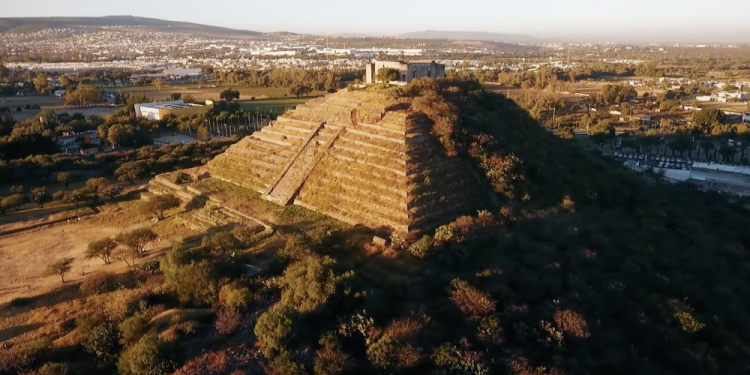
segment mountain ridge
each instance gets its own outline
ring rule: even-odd
[[[203,35],[215,35],[219,34],[252,37],[261,36],[261,32],[228,28],[194,23],[124,15],[117,15],[113,16],[93,17],[16,17],[0,18],[0,33],[11,32],[20,28],[23,33],[25,27],[32,25],[34,29],[45,28],[78,27],[86,26],[93,27],[127,26],[134,27],[142,27],[156,29],[168,29],[172,31]]]

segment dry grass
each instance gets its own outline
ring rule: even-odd
[[[209,309],[172,309],[163,312],[153,317],[149,323],[151,332],[156,333],[160,333],[167,329],[175,323],[190,321],[199,321],[204,320],[212,316],[213,312]]]
[[[137,228],[151,226],[159,236],[159,241],[147,245],[148,256],[138,260],[138,264],[154,259],[174,242],[195,234],[195,232],[175,224],[175,220],[166,220],[154,225],[147,216],[139,214],[139,200],[124,200],[103,205],[98,208],[101,212],[75,223],[62,223],[0,238],[0,341],[9,340],[21,344],[43,337],[51,337],[57,340],[55,345],[68,345],[78,343],[82,338],[78,331],[67,333],[61,331],[60,323],[84,315],[108,314],[114,317],[122,315],[140,295],[153,290],[159,283],[146,283],[138,290],[122,290],[89,297],[82,296],[79,291],[79,282],[100,272],[116,274],[127,272],[128,268],[122,261],[105,266],[99,258],[86,260],[84,254],[90,242]],[[45,273],[46,264],[64,257],[74,258],[73,267],[66,277],[66,285],[61,285],[59,276],[50,276]],[[20,227],[53,219],[71,212],[56,210],[42,210],[16,217],[16,219],[26,217],[28,221],[17,220],[13,225]]]

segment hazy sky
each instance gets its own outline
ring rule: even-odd
[[[258,31],[286,31],[317,34],[358,33],[389,35],[413,31],[431,30],[478,31],[533,35],[546,40],[662,42],[703,42],[750,43],[750,0],[726,0],[710,2],[693,0],[634,0],[624,1],[602,0],[512,0],[380,0],[374,1],[352,0],[135,0],[122,1],[102,0],[3,0],[0,17],[130,15],[200,23]]]

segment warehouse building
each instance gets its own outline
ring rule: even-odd
[[[190,103],[186,103],[181,100],[174,101],[147,103],[135,104],[135,111],[137,117],[144,117],[150,120],[160,120],[171,114],[177,117],[193,115],[213,109],[213,101],[209,100],[206,101],[205,105]]]

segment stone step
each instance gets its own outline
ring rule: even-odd
[[[290,147],[292,146],[292,143],[280,140],[275,139],[271,137],[263,135],[262,132],[256,132],[251,135],[251,137],[268,143],[279,145],[279,146]]]

